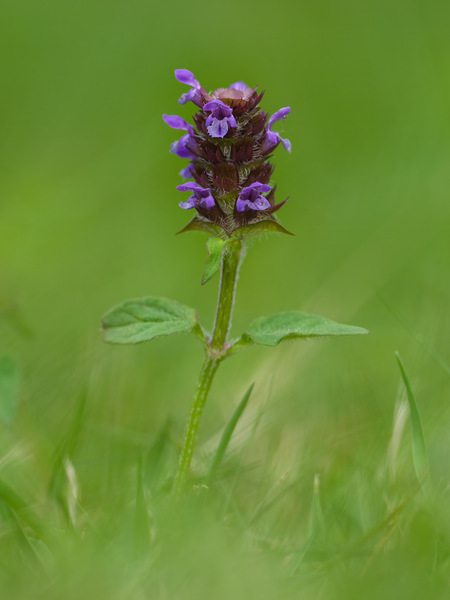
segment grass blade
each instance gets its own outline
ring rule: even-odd
[[[413,392],[402,362],[398,352],[395,352],[402,378],[406,390],[410,414],[412,430],[412,449],[414,468],[419,483],[426,494],[429,495],[431,491],[430,472],[427,450],[420,416]]]
[[[234,430],[245,409],[253,389],[255,383],[252,383],[244,395],[234,412],[230,420],[225,428],[215,455],[206,479],[206,485],[210,485],[221,463]]]
[[[150,546],[150,526],[143,479],[143,462],[142,453],[140,452],[138,457],[136,487],[136,499],[134,521],[134,557],[139,558],[147,554]]]

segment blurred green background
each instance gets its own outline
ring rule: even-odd
[[[11,356],[20,369],[20,404],[0,426],[0,476],[59,538],[61,561],[39,557],[45,568],[27,567],[14,532],[28,539],[28,529],[4,499],[2,530],[4,582],[17,597],[80,597],[137,598],[350,598],[397,598],[401,589],[415,597],[447,597],[449,577],[449,443],[450,151],[450,3],[446,0],[312,0],[217,4],[202,2],[0,0],[0,125],[0,356]],[[192,116],[194,105],[179,106],[176,99],[186,89],[173,78],[175,68],[189,68],[208,91],[241,80],[266,91],[262,105],[269,113],[289,104],[292,112],[280,128],[294,146],[291,155],[278,148],[274,161],[279,200],[291,197],[279,216],[296,238],[273,235],[252,245],[241,272],[232,330],[238,335],[253,318],[281,310],[300,309],[371,330],[370,337],[287,344],[277,349],[252,349],[225,363],[218,375],[202,422],[195,470],[198,474],[246,387],[255,380],[255,390],[214,501],[172,527],[157,521],[154,504],[174,472],[185,418],[203,354],[195,339],[185,336],[130,348],[103,346],[99,319],[110,307],[129,297],[160,294],[197,308],[205,325],[212,323],[218,280],[199,286],[206,253],[204,234],[174,235],[191,216],[178,208],[181,161],[167,150],[177,135],[162,122],[162,113]],[[63,517],[47,492],[58,461],[56,451],[72,430],[81,397],[85,403],[81,432],[70,458],[79,486],[78,532],[67,541]],[[435,490],[432,511],[419,492],[411,459],[411,436],[394,350],[400,351],[420,408]],[[139,451],[144,454],[144,490],[150,518],[150,557],[133,563],[127,532],[132,528]],[[152,452],[162,438],[165,451],[153,470]],[[313,492],[315,475],[320,475],[320,504]],[[403,502],[406,508],[399,517],[390,515]]]

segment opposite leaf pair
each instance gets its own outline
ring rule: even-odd
[[[103,319],[104,341],[115,344],[135,344],[151,340],[161,336],[192,332],[206,341],[195,310],[173,300],[154,297],[144,297],[144,298],[126,301],[110,310]],[[286,339],[305,338],[328,336],[341,336],[369,333],[364,328],[339,324],[323,317],[296,311],[288,311],[256,319],[236,342],[232,346],[241,347],[256,344],[274,347]]]

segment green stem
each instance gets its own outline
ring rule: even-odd
[[[227,335],[231,326],[231,319],[234,302],[235,291],[240,263],[242,248],[242,243],[238,240],[231,242],[225,253],[222,264],[220,287],[214,330],[211,343],[211,348],[216,351],[223,351],[223,347],[226,342]]]
[[[220,287],[213,334],[206,351],[206,355],[191,406],[190,412],[185,426],[184,441],[180,456],[178,467],[173,486],[172,493],[173,498],[177,499],[181,494],[193,456],[200,419],[216,372],[221,362],[225,357],[227,336],[231,325],[231,320],[235,291],[241,256],[242,248],[241,242],[237,240],[231,243],[223,257],[222,264]]]

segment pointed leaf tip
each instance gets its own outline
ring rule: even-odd
[[[198,231],[207,233],[211,234],[215,236],[219,236],[224,233],[223,228],[208,221],[202,219],[198,217],[194,217],[186,226],[176,233],[176,235],[187,232],[192,231]]]
[[[275,346],[286,339],[305,338],[329,336],[343,336],[350,335],[369,334],[367,330],[359,327],[341,324],[335,322],[320,316],[305,313],[298,311],[290,311],[276,314],[258,319],[252,323],[247,331],[243,336],[244,340],[248,339],[257,344],[271,346]]]
[[[273,218],[264,220],[237,228],[233,233],[234,237],[239,237],[250,238],[259,235],[269,233],[281,233],[286,234],[292,236],[296,235],[292,233],[286,229],[276,220]]]

